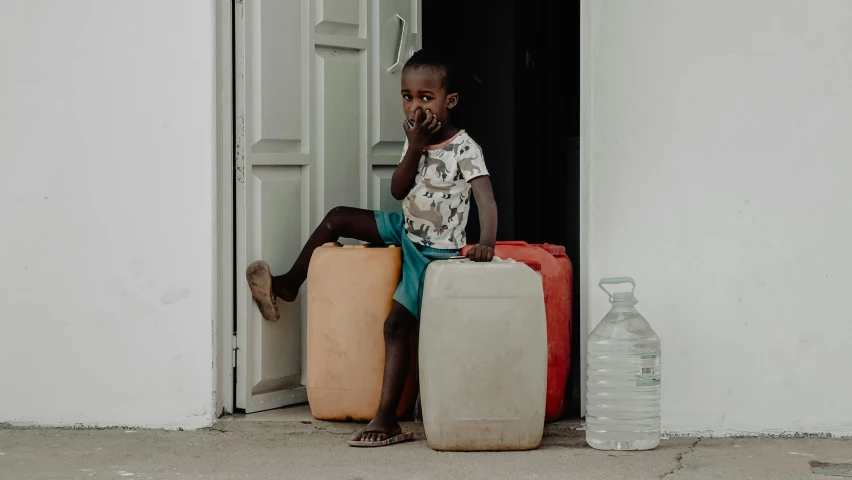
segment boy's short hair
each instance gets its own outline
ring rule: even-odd
[[[414,53],[404,66],[403,70],[411,68],[420,68],[429,69],[434,71],[441,76],[441,84],[447,93],[456,93],[457,88],[455,74],[455,68],[452,61],[440,51],[428,49],[421,49]]]

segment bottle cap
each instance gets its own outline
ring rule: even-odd
[[[613,306],[618,307],[627,307],[636,305],[638,302],[633,293],[634,292],[615,292],[612,296],[611,302]]]

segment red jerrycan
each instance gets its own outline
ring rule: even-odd
[[[545,421],[554,421],[560,418],[564,410],[564,402],[570,363],[570,339],[571,295],[570,282],[565,279],[565,272],[571,269],[567,256],[563,258],[557,254],[551,253],[548,247],[532,245],[522,241],[503,241],[495,243],[495,255],[502,259],[512,259],[521,262],[541,265],[540,273],[542,278],[547,321],[548,353],[547,394],[545,413]],[[473,245],[468,245],[462,249],[461,254],[465,256]]]
[[[568,301],[566,310],[569,333],[568,346],[569,344],[569,355],[570,351],[571,340],[573,333],[571,329],[571,323],[573,316],[573,281],[574,279],[573,266],[566,252],[566,248],[563,246],[545,243],[546,244],[535,245],[551,253],[557,260],[561,269],[561,273],[567,292]]]

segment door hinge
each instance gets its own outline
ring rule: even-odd
[[[237,335],[233,333],[232,338],[231,344],[232,352],[232,368],[236,368],[237,350],[238,350],[237,343]]]

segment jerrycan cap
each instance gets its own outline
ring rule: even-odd
[[[629,277],[616,277],[612,278],[604,278],[599,283],[599,287],[608,295],[610,303],[615,307],[627,307],[636,305],[638,302],[634,295],[636,284],[635,280]],[[610,293],[603,285],[615,285],[624,284],[626,283],[632,284],[633,289],[629,292],[620,292]]]

